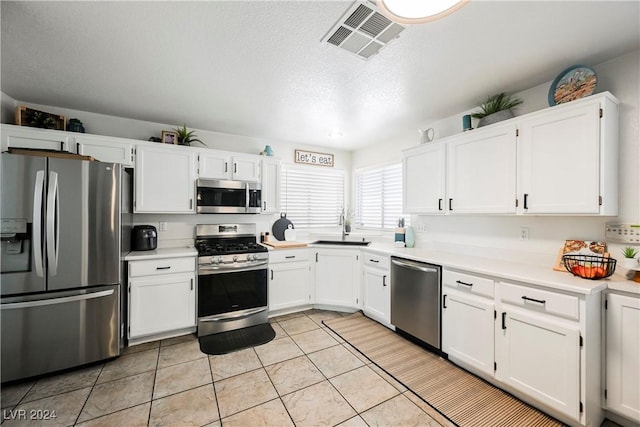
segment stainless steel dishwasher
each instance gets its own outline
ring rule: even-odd
[[[439,350],[441,346],[440,334],[441,330],[440,302],[441,296],[441,266],[394,257],[391,257],[391,323],[398,329],[422,341]]]

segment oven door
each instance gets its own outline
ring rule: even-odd
[[[248,192],[247,183],[242,181],[213,180],[205,179],[199,179],[197,182],[197,213],[247,213],[247,208]]]
[[[231,266],[200,266],[198,280],[198,336],[208,335],[251,326],[268,322],[267,299],[268,280],[267,275],[267,263],[266,261],[250,267],[240,266],[236,263]]]

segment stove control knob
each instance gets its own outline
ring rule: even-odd
[[[233,262],[237,262],[238,260],[238,256],[236,256],[234,255],[232,259],[233,259]]]
[[[247,254],[246,256],[246,260],[248,261],[252,261],[253,257],[252,254]]]

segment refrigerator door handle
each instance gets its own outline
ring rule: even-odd
[[[50,172],[47,199],[47,252],[49,275],[54,276],[57,274],[59,241],[59,196],[58,173],[54,172]]]
[[[0,309],[5,310],[27,308],[52,305],[71,302],[81,301],[104,297],[114,294],[114,289],[107,290],[84,294],[72,296],[31,301],[12,303],[0,304]]]
[[[34,190],[33,215],[33,231],[34,241],[33,245],[34,253],[34,261],[36,273],[38,277],[44,277],[43,264],[42,239],[42,208],[44,184],[44,170],[40,170],[36,172],[36,176]]]

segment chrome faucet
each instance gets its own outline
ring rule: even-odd
[[[343,209],[340,216],[341,234],[341,240],[344,241],[345,241],[346,237],[346,227],[345,214],[345,210]]]

